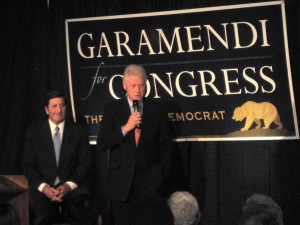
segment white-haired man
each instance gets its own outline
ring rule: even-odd
[[[174,225],[196,225],[199,223],[201,215],[198,203],[196,199],[191,193],[184,191],[177,191],[172,194],[167,201],[169,206],[171,209],[174,219]]]

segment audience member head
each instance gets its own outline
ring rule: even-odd
[[[173,225],[173,218],[172,213],[165,200],[161,198],[156,197],[150,199],[139,201],[135,204],[134,204],[132,212],[131,225]]]
[[[8,203],[1,203],[0,206],[0,224],[3,225],[20,225],[20,220],[19,215],[15,208],[11,205]]]
[[[184,191],[177,191],[179,192],[174,192],[169,198],[167,202],[173,214],[174,220],[174,225],[195,225],[199,223],[201,215],[198,203],[196,199],[193,195],[188,192]]]
[[[248,198],[244,204],[242,209],[243,209],[242,215],[239,222],[239,225],[283,225],[282,212],[281,207],[271,198],[262,194],[254,194]]]

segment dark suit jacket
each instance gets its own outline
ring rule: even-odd
[[[171,152],[174,146],[168,121],[167,116],[162,109],[162,105],[144,97],[143,104],[143,110],[140,141],[138,147],[135,146],[134,130],[130,131],[124,138],[120,127],[126,124],[131,113],[127,98],[122,99],[115,101],[109,104],[104,108],[104,112],[97,141],[98,150],[102,151],[110,149],[110,158],[109,169],[107,178],[108,192],[111,200],[120,201],[125,201],[128,197],[132,186],[137,184],[132,183],[137,171],[139,174],[139,185],[144,192],[152,193],[159,189],[164,179],[170,171],[171,163]]]
[[[34,203],[40,195],[38,187],[41,183],[45,182],[52,186],[57,175],[58,175],[62,184],[67,181],[71,181],[77,184],[79,189],[85,181],[90,171],[91,159],[91,152],[90,154],[88,136],[85,128],[75,124],[66,122],[65,124],[58,167],[56,164],[55,153],[49,123],[47,119],[44,123],[32,126],[27,131],[23,161],[24,173],[29,183],[29,191],[31,203]]]

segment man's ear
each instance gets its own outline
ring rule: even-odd
[[[45,105],[45,112],[48,116],[49,114],[49,112],[47,107]]]
[[[125,81],[123,81],[123,86],[124,90],[126,90],[127,92],[127,87]]]

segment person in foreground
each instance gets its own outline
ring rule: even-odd
[[[174,220],[174,225],[195,225],[199,224],[200,219],[201,215],[198,203],[196,199],[193,195],[188,192],[184,191],[178,191],[174,193],[168,198],[167,202],[172,212]]]
[[[125,225],[129,223],[130,208],[133,202],[139,199],[146,199],[159,195],[164,181],[171,169],[171,152],[174,146],[172,139],[171,131],[166,113],[164,113],[162,105],[155,101],[144,97],[146,88],[147,75],[144,68],[139,65],[130,65],[125,68],[123,76],[123,87],[127,93],[126,97],[109,103],[104,108],[103,120],[101,122],[97,142],[98,150],[103,151],[110,149],[110,158],[107,182],[107,187],[110,203],[111,218],[114,225]]]
[[[67,212],[68,205],[74,197],[79,195],[88,196],[89,192],[85,182],[89,174],[91,162],[91,156],[88,137],[86,129],[79,125],[65,120],[66,110],[65,98],[60,91],[51,91],[46,95],[44,105],[45,111],[48,116],[48,120],[42,123],[34,125],[28,128],[26,137],[23,164],[24,172],[29,184],[29,191],[30,205],[33,211],[35,221],[35,225],[53,223],[59,218],[64,216]]]
[[[247,198],[247,199],[242,208],[242,214],[239,221],[239,225],[283,225],[283,220],[281,207],[271,198],[265,195],[261,194],[254,194]]]

